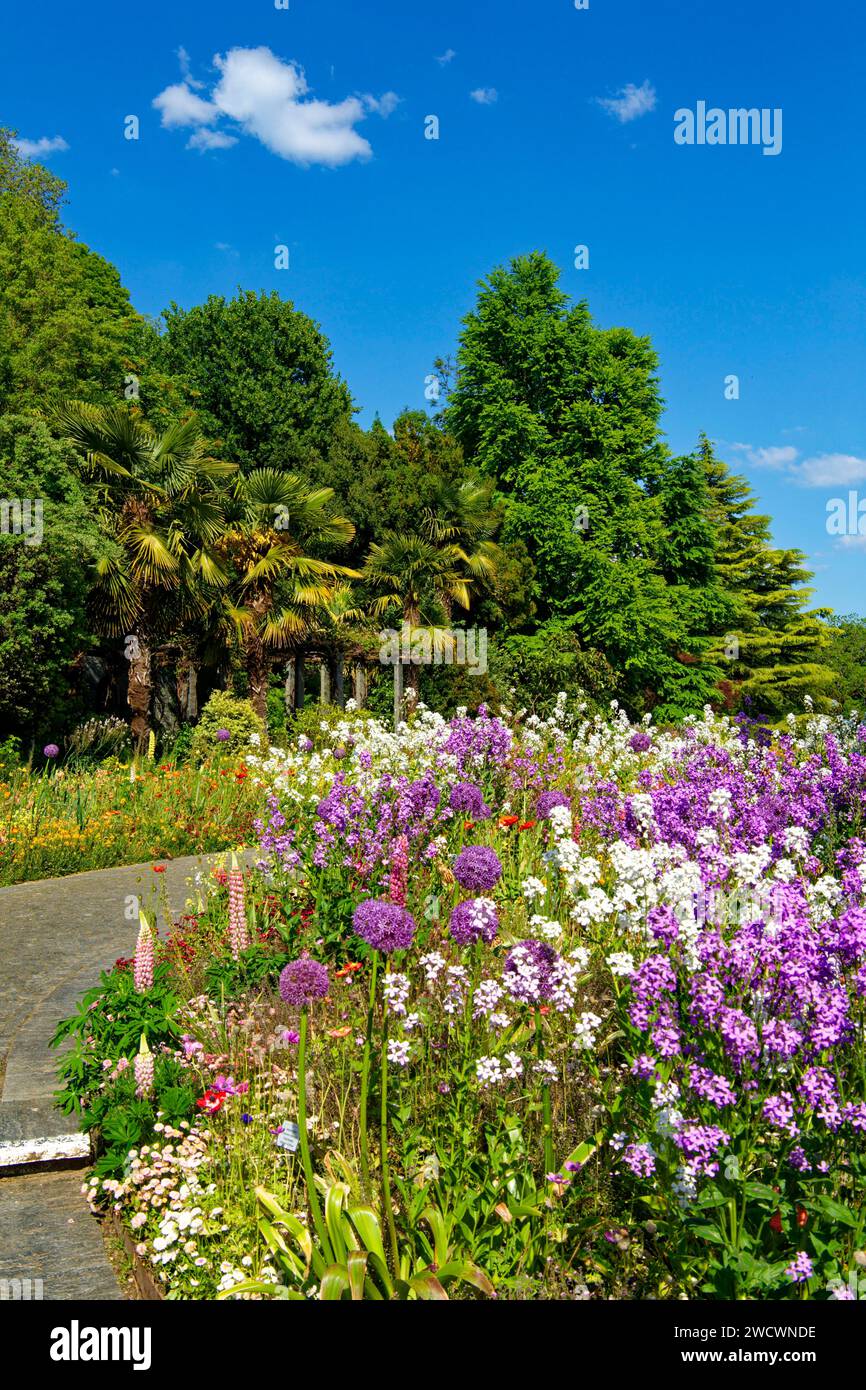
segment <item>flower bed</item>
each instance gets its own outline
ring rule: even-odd
[[[243,762],[202,766],[143,763],[136,775],[130,767],[115,762],[89,770],[53,769],[35,773],[22,768],[0,781],[0,886],[94,869],[222,849],[248,837],[259,798],[249,786],[247,770]]]
[[[866,727],[815,718],[764,738],[710,714],[673,733],[567,713],[562,702],[551,721],[507,724],[486,714],[446,722],[423,710],[398,736],[353,714],[297,749],[248,757],[249,778],[262,798],[259,865],[219,870],[195,910],[158,942],[144,921],[135,960],[106,975],[64,1032],[78,1041],[63,1065],[67,1104],[82,1103],[103,1151],[87,1189],[95,1208],[113,1207],[170,1298],[849,1298],[866,1295],[864,1027],[866,1020]]]

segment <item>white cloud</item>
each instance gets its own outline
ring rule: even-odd
[[[784,473],[789,479],[800,486],[812,488],[843,487],[866,482],[866,459],[853,455],[838,453],[827,453],[811,456],[800,461],[800,451],[792,446],[776,446],[758,447],[745,443],[732,443],[729,448],[743,455],[746,462],[756,468],[764,468]]]
[[[851,455],[836,453],[827,453],[808,458],[793,471],[796,481],[805,487],[841,487],[866,482],[866,459]]]
[[[390,116],[402,100],[394,91],[387,91],[379,99],[367,94],[363,99],[366,109],[379,115],[384,118]]]
[[[861,549],[866,548],[866,535],[858,535],[851,536],[847,535],[838,538],[837,544],[843,548],[848,549]]]
[[[203,151],[229,148],[238,143],[237,137],[225,131],[210,129],[206,126],[202,126],[190,136],[185,148]]]
[[[496,103],[498,99],[498,93],[496,89],[491,87],[476,88],[470,92],[471,99],[477,103],[483,105],[491,105]]]
[[[748,463],[757,468],[763,468],[778,470],[789,467],[794,464],[799,456],[799,451],[792,446],[774,446],[754,448],[751,444],[734,443],[732,448],[744,454]]]
[[[219,118],[220,112],[216,106],[196,95],[184,81],[167,87],[153,101],[153,106],[161,112],[161,124],[166,128],[206,125],[211,124]]]
[[[436,57],[435,60],[437,62],[442,66],[449,64],[457,55],[455,50],[449,48],[441,55]]]
[[[303,69],[296,62],[284,62],[265,46],[255,48],[235,48],[212,59],[219,76],[207,101],[192,91],[189,79],[168,87],[153,100],[165,127],[196,127],[187,147],[200,150],[223,148],[235,143],[241,133],[251,136],[280,157],[300,165],[320,164],[335,167],[372,156],[371,144],[354,129],[371,111],[387,118],[401,99],[391,90],[380,96],[351,96],[336,104],[311,98]],[[182,53],[182,62],[188,69],[188,57]]]
[[[615,98],[596,98],[599,105],[621,123],[627,123],[654,110],[657,103],[657,94],[650,81],[646,80],[640,87],[630,83],[620,90]]]
[[[35,141],[24,138],[16,138],[12,142],[20,155],[26,159],[40,158],[55,152],[60,152],[68,150],[69,146],[65,139],[59,136],[53,137],[41,137]]]

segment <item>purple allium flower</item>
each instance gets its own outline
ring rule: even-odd
[[[786,1268],[785,1274],[792,1282],[801,1283],[812,1277],[814,1272],[811,1260],[804,1251],[800,1251],[793,1262]]]
[[[464,815],[475,821],[485,820],[491,816],[490,808],[485,804],[483,794],[480,787],[473,783],[467,782],[462,782],[456,784],[451,790],[449,798],[449,805],[451,809]]]
[[[284,1001],[294,1007],[304,1007],[314,999],[323,997],[328,994],[329,984],[327,968],[322,964],[314,960],[305,952],[302,956],[286,965],[280,975],[279,982],[279,992]]]
[[[385,954],[406,949],[412,944],[416,928],[414,919],[405,907],[378,899],[368,899],[358,904],[353,914],[353,925],[357,934],[373,948]]]
[[[58,745],[49,742],[43,749],[43,755],[49,759],[55,759],[59,754],[60,750]]]
[[[231,735],[230,731],[224,728],[216,730],[215,737],[222,742],[230,741]]]
[[[634,733],[629,740],[628,748],[637,753],[647,752],[652,746],[652,739],[647,733],[641,730]]]
[[[485,892],[493,888],[502,876],[502,865],[496,853],[489,846],[473,845],[464,849],[456,858],[453,867],[455,877],[462,887],[475,892]]]
[[[571,809],[571,798],[566,793],[556,790],[550,790],[541,793],[536,802],[535,817],[539,820],[547,819],[554,808],[559,806]]]
[[[522,1003],[538,1004],[549,998],[553,984],[553,971],[560,957],[549,944],[533,939],[528,939],[517,944],[509,951],[504,964],[502,983],[512,998]]]
[[[499,924],[497,910],[493,901],[487,898],[477,898],[460,902],[452,911],[449,922],[449,930],[453,940],[459,945],[466,946],[480,939],[488,944],[495,939]]]

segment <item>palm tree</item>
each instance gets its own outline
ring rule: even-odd
[[[357,571],[312,557],[307,548],[350,542],[355,528],[347,518],[332,515],[333,488],[313,488],[297,475],[262,467],[236,479],[232,521],[219,540],[217,548],[234,569],[234,582],[223,609],[241,644],[251,702],[261,718],[267,723],[267,688],[271,669],[277,652],[300,648],[316,627],[318,610],[325,609],[339,580],[360,577]]]
[[[492,503],[493,483],[471,478],[458,482],[448,477],[437,480],[433,504],[425,509],[421,531],[433,544],[449,544],[459,548],[462,563],[471,579],[482,585],[493,584],[502,568],[503,556],[501,549],[492,539],[500,525],[501,515]],[[444,591],[439,597],[450,618],[452,600]]]
[[[124,636],[128,668],[127,698],[132,712],[131,731],[139,747],[149,733],[152,692],[152,655],[166,612],[200,612],[206,605],[203,589],[222,587],[228,579],[212,548],[224,526],[222,487],[237,465],[209,457],[194,418],[176,423],[160,434],[139,415],[120,405],[108,409],[73,400],[52,413],[56,429],[79,451],[83,475],[93,487],[98,514],[107,533],[115,543],[109,554],[98,561],[92,598],[98,624],[107,636]]]

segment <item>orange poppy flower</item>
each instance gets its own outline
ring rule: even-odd
[[[511,827],[519,822],[519,817],[512,815],[500,817],[498,823],[501,828],[506,829]]]
[[[797,1226],[801,1228],[805,1226],[808,1220],[808,1213],[802,1206],[798,1206],[796,1213]]]
[[[335,978],[344,978],[354,973],[362,968],[361,963],[353,963],[349,962],[339,970],[335,972]]]
[[[470,820],[465,820],[463,828],[465,832],[471,831],[474,827],[474,822]]]
[[[152,865],[152,871],[156,873],[162,873],[166,872],[166,865]]]

